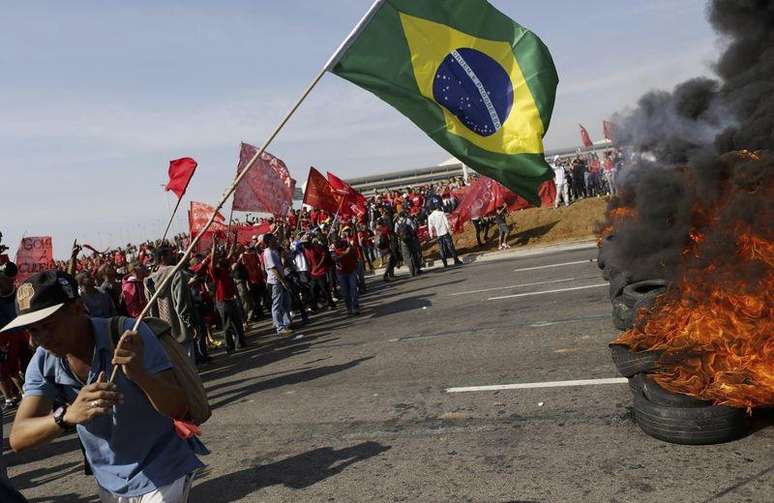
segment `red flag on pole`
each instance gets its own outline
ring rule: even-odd
[[[588,132],[585,127],[579,124],[580,130],[581,140],[584,147],[592,147],[593,143]]]
[[[185,157],[177,160],[170,161],[168,172],[169,176],[169,181],[165,188],[166,191],[173,191],[177,196],[180,200],[185,193],[192,177],[197,167],[197,162],[193,159],[189,157]]]
[[[609,121],[603,120],[603,134],[606,139],[612,142],[615,142],[615,128],[616,130],[615,124]]]
[[[292,179],[284,162],[265,151],[256,161],[251,169],[240,182],[234,194],[233,210],[238,211],[244,211],[263,212],[284,217],[292,206],[292,202],[296,181]],[[237,170],[237,174],[241,173],[245,166],[256,153],[258,149],[250,144],[241,143],[240,158]]]
[[[335,176],[331,172],[327,172],[327,179],[332,188],[341,196],[345,198],[341,210],[345,215],[354,214],[358,216],[366,215],[367,199],[349,184]]]
[[[304,195],[303,203],[318,209],[322,209],[331,213],[336,213],[340,207],[341,198],[328,181],[322,174],[311,166]]]

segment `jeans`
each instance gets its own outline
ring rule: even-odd
[[[290,313],[291,305],[291,297],[289,292],[281,283],[271,284],[272,300],[272,304],[271,308],[273,324],[278,332],[288,328],[291,323]]]
[[[358,298],[358,283],[357,272],[355,271],[347,274],[337,273],[337,276],[348,312],[359,312],[360,308]]]
[[[438,237],[438,241],[440,250],[440,254],[443,262],[445,265],[448,258],[453,258],[455,262],[458,262],[457,252],[450,234],[446,234]]]
[[[224,333],[228,350],[233,350],[235,346],[245,346],[243,327],[241,315],[241,308],[237,299],[231,299],[220,302],[216,302],[216,307],[220,315],[223,326]]]

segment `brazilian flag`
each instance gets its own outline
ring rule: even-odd
[[[554,176],[544,157],[542,140],[548,128],[554,104],[558,76],[549,51],[538,37],[497,10],[485,0],[378,0],[329,66],[332,72],[370,91],[403,113],[442,147],[479,173],[495,179],[536,206],[540,204],[538,185]]]

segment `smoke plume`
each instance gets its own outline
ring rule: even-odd
[[[624,207],[633,209],[636,217],[613,222],[615,246],[611,248],[608,261],[614,269],[628,272],[631,281],[654,278],[678,279],[685,267],[684,253],[691,231],[711,225],[700,221],[703,210],[717,205],[720,200],[734,194],[732,201],[723,201],[724,210],[711,224],[712,230],[707,238],[718,245],[710,247],[720,256],[734,248],[733,231],[741,221],[751,226],[756,235],[771,237],[771,201],[765,201],[763,188],[774,176],[773,154],[764,152],[761,160],[745,159],[728,153],[741,150],[774,151],[774,0],[711,0],[708,6],[708,19],[725,44],[725,49],[713,67],[718,79],[695,78],[678,85],[671,91],[652,91],[642,96],[635,109],[615,115],[618,126],[617,142],[633,152],[619,180],[619,195],[611,200],[610,209]]]

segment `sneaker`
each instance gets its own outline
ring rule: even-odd
[[[277,335],[282,336],[289,336],[293,334],[295,332],[290,328],[286,327],[286,328],[279,329],[277,332]]]

